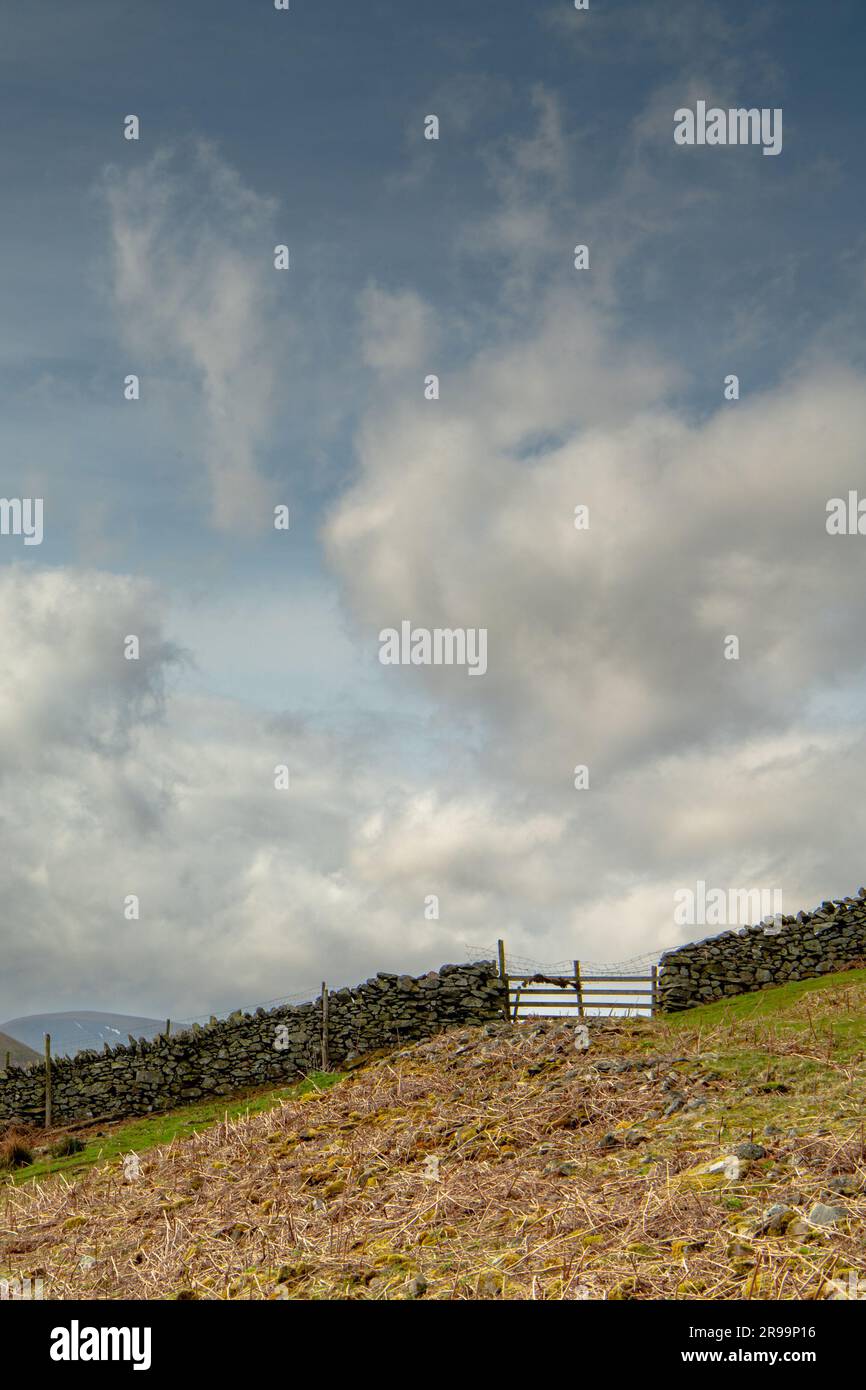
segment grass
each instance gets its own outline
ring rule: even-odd
[[[68,1177],[76,1175],[98,1163],[111,1161],[130,1152],[141,1153],[179,1138],[186,1138],[225,1120],[260,1114],[290,1099],[327,1089],[341,1079],[341,1074],[314,1072],[298,1083],[238,1098],[207,1101],[163,1113],[108,1125],[90,1138],[83,1129],[78,1136],[85,1144],[81,1151],[64,1156],[53,1156],[47,1153],[7,1175],[9,1181],[20,1183],[64,1173]]]
[[[773,1020],[792,1030],[808,1026],[810,1002],[821,1012],[827,1002],[828,991],[832,996],[832,1010],[845,1015],[846,1031],[866,1045],[866,1015],[860,1012],[866,998],[866,969],[858,969],[795,982],[733,997],[729,999],[691,1009],[671,1016],[669,1022],[672,1027],[701,1028]],[[813,1001],[809,996],[820,996]]]

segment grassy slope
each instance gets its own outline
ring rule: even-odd
[[[251,1298],[657,1298],[710,1299],[826,1297],[849,1269],[866,1281],[866,1148],[862,1124],[866,1057],[866,971],[854,971],[744,996],[653,1023],[612,1019],[594,1025],[589,1055],[575,1053],[571,1031],[560,1022],[464,1030],[377,1060],[321,1094],[299,1095],[148,1153],[139,1183],[125,1183],[113,1156],[68,1183],[63,1178],[6,1188],[0,1196],[0,1272],[43,1273],[48,1297]],[[767,1151],[735,1180],[699,1171],[737,1144],[754,1139]],[[818,1200],[843,1206],[846,1217],[834,1228],[812,1226],[807,1215]],[[774,1204],[789,1213],[776,1234],[761,1229]],[[827,1185],[842,1175],[853,1190],[839,1197]]]
[[[785,1026],[795,1029],[804,1026],[805,1010],[795,1007],[803,1003],[808,1004],[810,995],[826,995],[829,989],[837,1001],[833,1007],[849,1015],[848,1023],[858,1034],[860,1041],[866,1043],[866,1018],[853,1005],[863,996],[860,987],[866,984],[866,968],[791,983],[752,993],[737,995],[728,1000],[692,1009],[671,1017],[671,1021],[692,1027],[711,1026],[734,1022],[741,1023],[753,1020],[777,1020]],[[846,1005],[845,990],[852,990]],[[815,1001],[817,1007],[822,1003],[820,999]]]
[[[46,1153],[37,1156],[34,1162],[7,1175],[10,1181],[20,1183],[62,1173],[71,1178],[97,1163],[115,1161],[130,1152],[143,1153],[155,1147],[188,1137],[227,1119],[231,1120],[264,1112],[293,1097],[321,1091],[339,1080],[339,1074],[312,1073],[302,1082],[290,1086],[258,1092],[238,1098],[207,1101],[168,1112],[113,1124],[89,1135],[85,1129],[79,1133],[86,1146],[82,1152],[57,1159]],[[67,1132],[76,1133],[74,1127]]]

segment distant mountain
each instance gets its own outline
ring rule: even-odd
[[[11,1036],[4,1032],[0,1031],[0,1071],[5,1067],[7,1052],[11,1054],[10,1058],[11,1064],[18,1066],[27,1066],[40,1060],[40,1054]]]
[[[84,1049],[102,1050],[104,1043],[114,1046],[127,1043],[129,1034],[136,1038],[144,1037],[150,1040],[164,1029],[165,1021],[142,1017],[92,1011],[73,1011],[32,1015],[10,1020],[0,1025],[0,1030],[25,1047],[35,1049],[39,1058],[44,1052],[44,1033],[50,1033],[52,1055],[72,1056]]]

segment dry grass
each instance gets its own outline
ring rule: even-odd
[[[575,1052],[571,1027],[557,1021],[469,1030],[405,1049],[354,1073],[336,1088],[150,1151],[142,1159],[140,1177],[126,1180],[119,1162],[91,1170],[71,1184],[62,1177],[7,1190],[0,1198],[0,1273],[42,1275],[47,1298],[167,1298],[714,1299],[827,1297],[830,1280],[851,1269],[866,1275],[863,1133],[856,1105],[866,1073],[861,1062],[832,1063],[821,1035],[778,1040],[764,1082],[765,1037],[756,1053],[735,1052],[723,1026],[712,1033],[614,1020],[593,1025],[590,1054]],[[804,1218],[816,1199],[844,1204],[849,1217],[841,1226],[772,1236],[755,1234],[772,1203],[781,1203]],[[736,1181],[691,1171],[753,1135],[769,1151]],[[829,1196],[830,1177],[852,1174],[857,1193]],[[732,1058],[750,1058],[738,1074]]]
[[[9,1127],[0,1139],[0,1170],[13,1170],[27,1166],[33,1160],[33,1154],[30,1145],[30,1130],[26,1128]]]

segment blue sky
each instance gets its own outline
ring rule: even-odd
[[[824,501],[866,484],[862,439],[865,270],[861,5],[634,3],[379,3],[294,0],[287,14],[262,1],[0,7],[4,19],[0,385],[5,430],[3,495],[45,498],[45,542],[38,548],[0,537],[0,765],[6,809],[0,828],[14,886],[5,1014],[80,1006],[195,1015],[330,978],[431,966],[504,933],[521,956],[613,960],[674,943],[673,891],[700,878],[724,886],[783,887],[787,911],[859,885],[863,602],[859,537],[827,538]],[[381,668],[376,634],[401,621],[490,628],[490,674]],[[673,112],[697,101],[784,109],[783,152],[675,146]],[[576,551],[572,505],[589,498],[594,527]],[[295,776],[288,800],[276,803],[272,767],[287,760]],[[148,636],[138,667],[117,656],[127,631]],[[736,666],[719,658],[722,636],[740,631],[744,656]],[[593,768],[591,791],[580,803],[570,775],[577,761]],[[275,533],[268,518],[277,502],[291,506],[291,531]],[[420,389],[427,372],[441,376],[442,399],[431,407]],[[134,931],[118,907],[129,893],[142,899]],[[142,400],[123,401],[125,373],[141,374]],[[574,272],[572,247],[590,244],[591,271]],[[292,270],[273,270],[273,247],[290,245]],[[740,375],[741,400],[723,402],[726,373]],[[122,139],[126,114],[140,116],[140,141]],[[440,920],[422,917],[426,894],[441,896]],[[422,138],[429,112],[440,116],[440,140]]]

